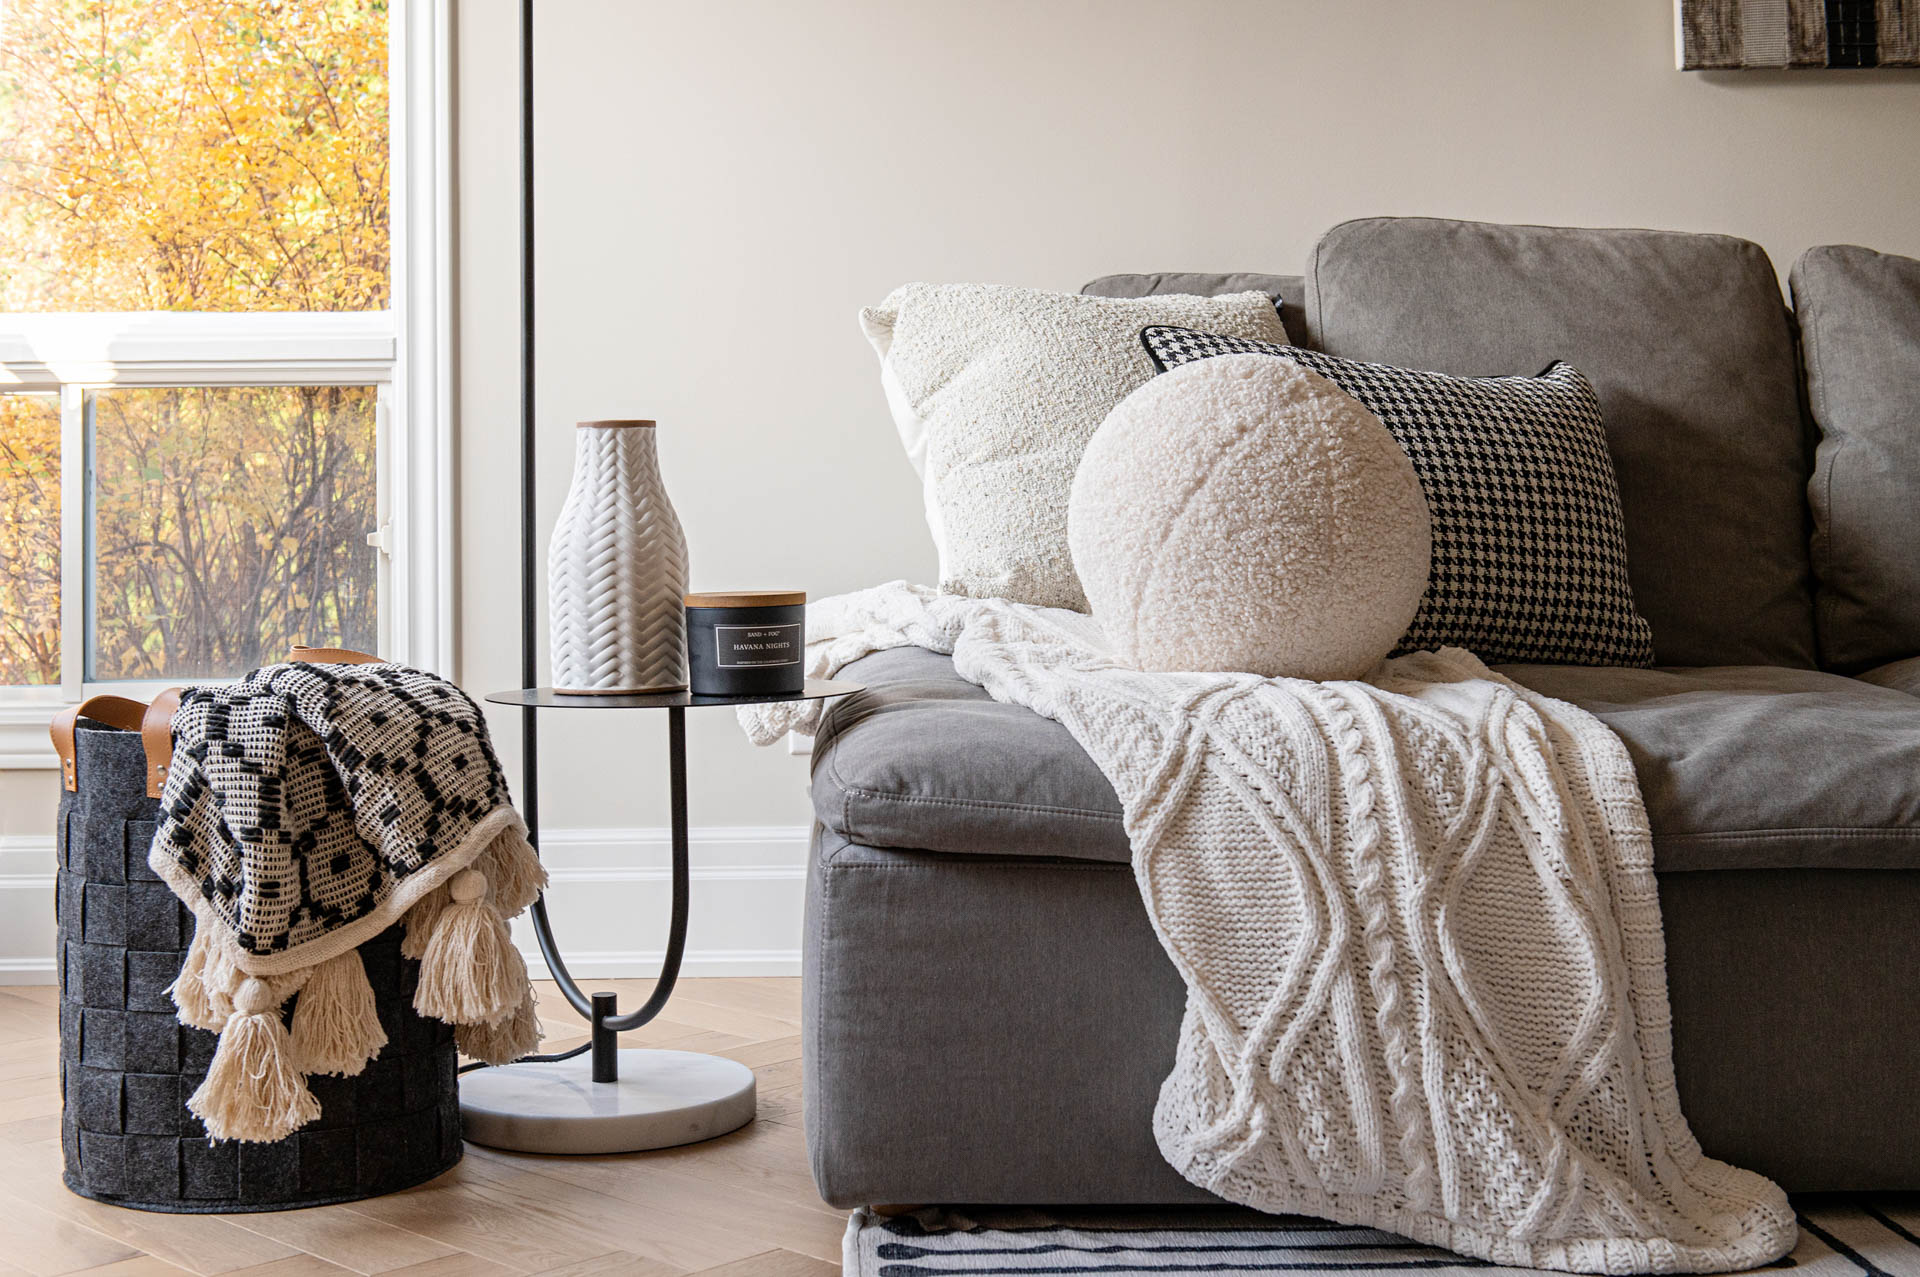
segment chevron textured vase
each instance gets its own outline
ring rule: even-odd
[[[678,690],[688,684],[683,597],[689,576],[683,531],[659,476],[653,421],[596,421],[579,423],[572,483],[549,546],[551,680],[556,691],[586,694]]]

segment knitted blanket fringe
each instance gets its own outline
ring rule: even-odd
[[[1610,1273],[1737,1271],[1763,1265],[1791,1251],[1798,1229],[1784,1193],[1767,1179],[1705,1157],[1681,1113],[1673,1073],[1662,934],[1646,815],[1626,748],[1592,715],[1519,686],[1454,648],[1386,661],[1364,680],[1331,684],[1230,674],[1144,674],[1115,662],[1094,620],[1078,613],[943,595],[899,582],[815,603],[808,616],[810,676],[829,677],[860,655],[909,644],[952,655],[960,675],[1064,725],[1110,779],[1123,804],[1135,875],[1153,926],[1189,990],[1173,1068],[1159,1095],[1153,1126],[1162,1155],[1187,1179],[1235,1203],[1383,1229],[1502,1265]],[[818,702],[741,710],[747,733],[760,744],[818,725]]]
[[[546,874],[507,795],[477,707],[449,683],[400,666],[330,667],[293,663],[260,669],[232,686],[188,689],[175,720],[175,751],[149,864],[195,914],[195,933],[171,992],[180,1022],[220,1034],[206,1078],[186,1102],[213,1139],[269,1142],[283,1139],[321,1114],[306,1077],[359,1075],[388,1043],[358,946],[397,923],[406,923],[401,953],[420,962],[414,1010],[455,1026],[459,1050],[486,1063],[509,1063],[536,1048],[540,1035],[532,989],[507,924],[545,889]],[[403,810],[432,806],[424,820]]]

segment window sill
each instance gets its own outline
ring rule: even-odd
[[[65,383],[171,384],[188,375],[201,384],[386,379],[396,355],[397,327],[392,311],[346,313],[261,312],[251,313],[184,313],[0,314],[0,383],[26,388]]]

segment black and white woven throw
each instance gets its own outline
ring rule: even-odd
[[[475,703],[449,681],[399,664],[327,664],[299,661],[259,668],[232,684],[185,689],[173,721],[174,749],[148,864],[196,915],[195,938],[172,994],[182,1022],[222,1033],[207,1081],[188,1104],[216,1137],[273,1141],[309,1122],[318,1111],[305,1084],[306,1074],[356,1075],[386,1042],[356,947],[398,922],[407,922],[406,955],[422,963],[414,1009],[455,1026],[462,1051],[491,1063],[518,1057],[537,1041],[538,1030],[524,964],[509,940],[506,919],[532,903],[545,881]],[[296,992],[301,995],[287,1025],[278,1008]]]
[[[1520,662],[1645,667],[1654,662],[1650,628],[1634,604],[1628,578],[1624,521],[1598,399],[1585,377],[1569,363],[1556,362],[1537,377],[1466,378],[1342,359],[1303,348],[1156,325],[1142,331],[1142,341],[1160,372],[1202,358],[1244,353],[1273,354],[1325,378],[1373,412],[1405,450],[1419,478],[1432,517],[1431,579],[1413,621],[1394,654],[1451,646],[1465,648],[1489,663]]]
[[[844,1277],[950,1277],[957,1274],[1196,1274],[1422,1274],[1473,1273],[1477,1277],[1519,1277],[1539,1270],[1498,1266],[1377,1230],[1294,1216],[1273,1216],[1233,1207],[1158,1209],[1023,1210],[1008,1208],[929,1209],[887,1217],[865,1209],[852,1214],[842,1249]],[[1765,1268],[1793,1268],[1814,1277],[1883,1277],[1920,1272],[1920,1198],[1904,1195],[1877,1197],[1811,1197],[1794,1199],[1801,1235],[1792,1253]]]
[[[436,676],[395,664],[319,665],[300,662],[259,668],[231,685],[188,688],[174,718],[176,749],[165,788],[155,867],[186,898],[197,897],[233,934],[248,973],[266,976],[312,964],[312,945],[337,953],[392,925],[422,895],[464,865],[476,848],[518,822],[479,710],[461,690]]]

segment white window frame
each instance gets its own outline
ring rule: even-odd
[[[57,686],[0,688],[0,770],[57,768],[47,729],[53,713],[99,691],[146,699],[168,683],[84,680],[84,393],[118,387],[370,384],[377,389],[379,636],[381,655],[430,669],[449,670],[452,658],[451,204],[452,200],[451,0],[399,0],[388,10],[392,165],[390,262],[392,310],[350,313],[188,313],[0,314],[0,391],[58,391],[62,417],[62,682]]]

